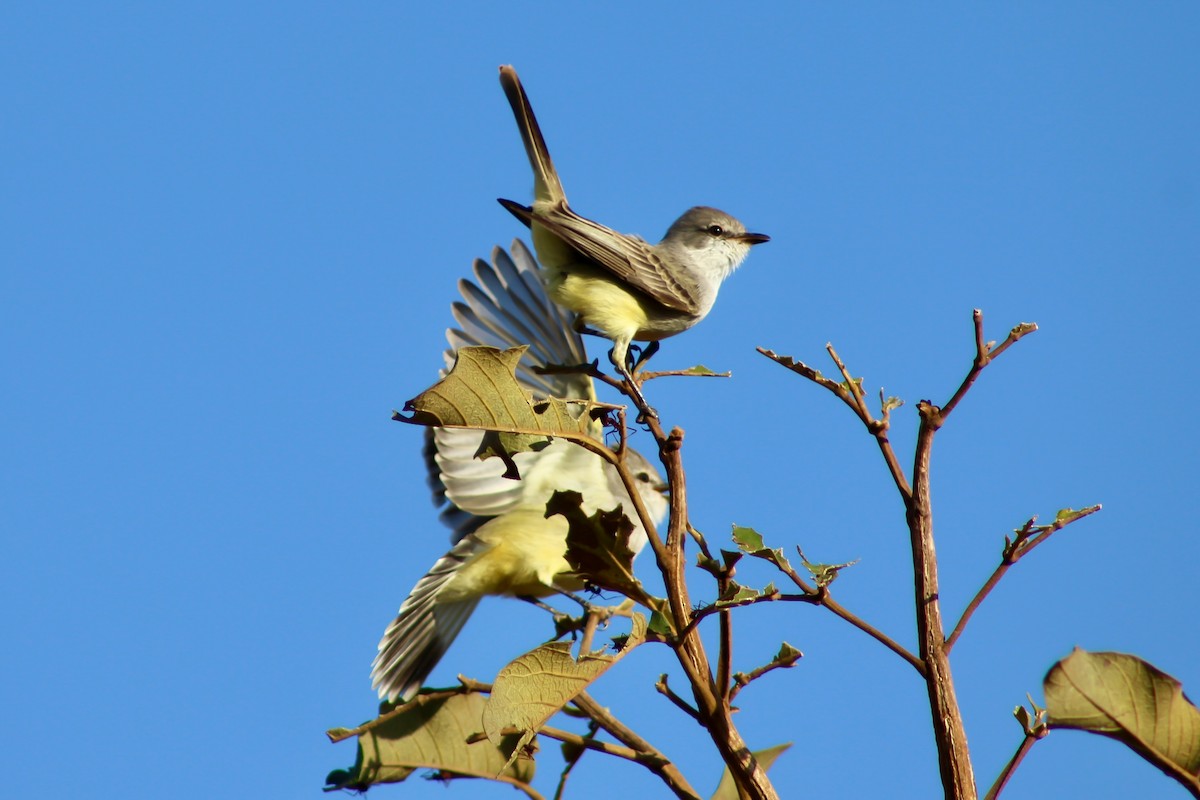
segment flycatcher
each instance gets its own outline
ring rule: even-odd
[[[441,517],[452,530],[453,547],[417,583],[384,634],[372,670],[373,686],[389,701],[412,698],[449,647],[482,597],[492,595],[538,597],[583,588],[565,558],[568,525],[562,516],[545,517],[546,502],[556,490],[573,490],[581,493],[586,514],[621,506],[635,526],[628,545],[637,553],[648,539],[616,470],[599,456],[561,438],[537,452],[515,454],[522,480],[505,479],[500,459],[477,460],[482,431],[439,428],[427,431],[426,459],[436,504],[447,506]],[[447,369],[459,347],[486,344],[502,348],[530,344],[515,374],[522,387],[538,396],[594,400],[592,379],[582,374],[539,374],[534,368],[587,362],[581,336],[574,330],[573,315],[547,299],[533,255],[517,240],[511,256],[497,246],[491,264],[475,261],[475,283],[462,279],[458,286],[464,300],[452,306],[459,329],[448,329]],[[657,525],[668,509],[661,475],[643,456],[629,449],[625,457],[644,504]],[[596,422],[592,435],[602,441],[603,427]]]
[[[610,358],[644,406],[644,400],[631,374],[636,365],[627,357],[631,341],[650,341],[638,364],[658,350],[658,341],[689,329],[706,316],[714,304],[721,284],[744,260],[752,246],[770,240],[765,234],[747,232],[741,222],[714,207],[698,206],[688,210],[671,225],[661,242],[654,246],[637,236],[622,234],[571,211],[530,103],[512,66],[500,66],[500,80],[515,116],[535,178],[533,207],[500,198],[499,202],[531,229],[534,246],[545,275],[551,300],[578,313],[578,324],[613,340]]]

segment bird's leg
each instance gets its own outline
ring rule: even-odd
[[[519,595],[518,599],[529,603],[548,612],[554,617],[556,625],[564,621],[571,619],[568,615],[543,602],[534,596],[524,595]],[[567,592],[566,596],[571,597],[579,602],[584,604],[585,610],[587,606],[583,601],[575,598]]]
[[[644,349],[639,349],[639,353],[636,359],[632,364],[631,371],[637,372],[642,366],[646,362],[660,349],[660,341],[649,341]]]
[[[569,633],[574,639],[576,632],[586,630],[589,618],[604,622],[612,615],[611,609],[595,605],[573,593],[554,587],[557,593],[572,600],[580,605],[584,614],[579,618],[575,618],[545,603],[533,596],[522,595],[518,598],[540,608],[553,615],[557,637],[561,637]]]
[[[609,353],[611,362],[625,380],[626,385],[636,404],[643,415],[650,418],[657,418],[657,413],[648,403],[641,391],[639,382],[635,379],[634,372],[630,369],[627,348],[622,354],[618,354],[616,345]]]

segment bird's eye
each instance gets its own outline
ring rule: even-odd
[[[644,471],[637,474],[637,479],[642,482],[646,483],[650,482],[650,475]]]
[[[705,229],[709,234],[716,237],[720,237],[724,235],[724,230],[721,225],[715,224],[711,224]]]

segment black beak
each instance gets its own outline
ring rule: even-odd
[[[737,234],[736,238],[741,241],[750,245],[756,245],[770,241],[770,237],[768,235],[757,233],[746,232],[746,233]]]

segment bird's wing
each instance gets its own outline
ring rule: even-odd
[[[462,346],[481,345],[508,348],[524,344],[531,347],[519,364],[516,375],[522,386],[540,397],[551,396],[576,399],[596,399],[591,378],[583,374],[540,374],[534,369],[550,366],[571,366],[585,363],[587,359],[582,337],[573,329],[574,314],[548,299],[535,258],[520,240],[514,240],[511,256],[500,247],[493,248],[491,265],[477,259],[474,265],[475,282],[460,280],[459,289],[465,301],[453,304],[454,317],[460,327],[446,331],[451,348],[446,354],[448,366],[453,360],[453,352]]]
[[[588,259],[610,272],[623,283],[634,288],[666,308],[688,314],[699,314],[700,302],[693,289],[671,273],[652,246],[639,238],[622,234],[575,213],[562,202],[548,209],[533,209],[502,198],[500,203],[515,216],[528,225],[535,223],[546,228]]]
[[[402,604],[396,617],[386,630],[378,646],[378,652],[372,666],[372,686],[378,690],[379,696],[393,702],[398,698],[407,700],[415,694],[454,640],[478,603],[478,597],[452,602],[437,603],[437,595],[463,565],[488,547],[472,535],[462,539],[422,577]]]
[[[451,348],[445,354],[447,366],[452,365],[455,351],[463,346],[482,345],[506,348],[524,344],[531,346],[515,371],[518,382],[535,396],[595,400],[595,393],[591,378],[581,373],[539,374],[534,367],[583,364],[587,357],[582,339],[572,326],[574,315],[551,301],[546,294],[535,259],[519,240],[514,242],[511,256],[499,247],[493,249],[491,265],[477,259],[474,268],[475,282],[464,280],[458,284],[464,301],[453,304],[454,315],[459,327],[446,331]],[[425,458],[436,505],[448,504],[442,520],[452,528],[455,541],[479,526],[481,519],[505,513],[520,503],[527,486],[503,476],[505,465],[497,458],[476,459],[483,434],[478,431],[435,428],[429,435]],[[514,458],[522,475],[534,468],[547,451],[517,454]],[[598,424],[594,433],[598,439],[602,434]]]

